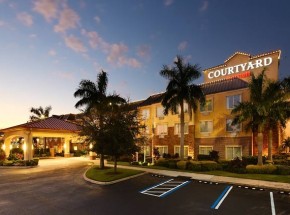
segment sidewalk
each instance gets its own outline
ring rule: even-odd
[[[262,181],[260,180],[246,179],[229,177],[210,175],[198,173],[183,172],[171,170],[162,170],[136,167],[130,166],[126,166],[118,165],[118,167],[121,167],[131,169],[139,170],[151,173],[156,174],[164,175],[173,177],[180,176],[184,176],[189,177],[195,180],[207,181],[208,182],[228,183],[238,185],[260,188],[269,189],[273,189],[283,191],[290,192],[290,184],[286,183],[278,182]],[[112,166],[114,165],[106,164],[108,166]]]

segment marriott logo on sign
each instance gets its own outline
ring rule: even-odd
[[[251,70],[262,67],[265,67],[271,64],[273,61],[272,57],[266,57],[262,59],[258,59],[254,61],[250,61],[246,63],[239,64],[237,65],[224,68],[209,72],[208,74],[208,78],[210,79],[217,78],[221,76],[225,76],[234,74]]]

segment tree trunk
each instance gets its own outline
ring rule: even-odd
[[[273,136],[273,132],[271,128],[269,132],[268,143],[268,159],[272,164],[272,150]]]
[[[114,172],[116,175],[117,171],[117,158],[118,157],[114,156]]]
[[[102,154],[100,154],[100,169],[104,169],[105,168],[104,163],[104,155]]]
[[[263,135],[261,131],[259,131],[258,134],[258,139],[257,137],[258,141],[258,161],[257,165],[262,166],[263,164],[262,155],[263,139]]]
[[[180,159],[183,160],[184,160],[184,125],[185,127],[184,118],[184,106],[183,101],[180,105],[181,109],[180,118]]]

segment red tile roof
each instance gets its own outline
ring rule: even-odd
[[[55,117],[50,117],[48,118],[36,121],[30,122],[7,128],[0,130],[1,131],[3,132],[9,129],[9,130],[15,128],[33,128],[40,129],[59,130],[63,130],[75,132],[75,131],[79,131],[81,130],[81,126],[78,125],[64,120],[59,119]]]

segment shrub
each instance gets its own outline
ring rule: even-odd
[[[76,150],[75,152],[74,150],[74,157],[79,157],[85,155],[85,151],[80,150]]]
[[[200,154],[197,156],[197,160],[200,161],[207,160],[211,160],[211,159],[210,155],[206,155]]]
[[[0,149],[0,161],[4,161],[6,159],[6,155],[4,150]]]
[[[187,165],[187,169],[193,171],[201,171],[202,167],[201,169],[201,165],[200,161],[196,161],[190,160],[192,161],[189,161]]]
[[[247,173],[258,174],[274,174],[276,172],[277,168],[275,165],[264,165],[260,166],[256,165],[247,165],[246,167],[246,171]]]
[[[23,149],[19,148],[12,148],[11,150],[11,154],[17,153],[21,154],[25,154],[24,153]]]
[[[246,173],[246,163],[238,157],[236,157],[236,158],[230,161],[228,165],[227,170],[228,171],[236,173]]]
[[[118,159],[118,161],[125,162],[133,162],[133,158],[130,154],[130,156],[126,155],[122,156]]]
[[[229,160],[219,160],[219,162],[218,162],[222,168],[224,170],[228,170],[229,166],[231,161]]]
[[[179,158],[179,153],[175,153],[174,156],[175,159]]]
[[[282,159],[286,160],[288,156],[288,155],[284,153],[279,153],[281,154],[275,154],[272,156],[273,160],[277,159],[278,160]]]
[[[177,168],[177,162],[180,160],[174,160],[170,159],[172,160],[168,160],[168,168],[175,169]]]
[[[258,156],[244,156],[242,157],[243,163],[246,165],[244,166],[252,164],[253,165],[257,165],[258,161]],[[262,159],[264,165],[266,162],[266,156],[263,156]]]
[[[13,165],[13,161],[7,160],[6,159],[3,163],[3,166],[12,166]]]
[[[148,166],[148,163],[147,162],[143,162],[142,165],[143,166]]]
[[[131,162],[131,165],[139,166],[139,162],[135,161]]]
[[[168,168],[169,167],[169,163],[168,160],[167,160],[163,158],[159,158],[156,162],[155,165],[158,166],[167,167]]]
[[[277,168],[276,173],[276,174],[281,175],[290,175],[290,166],[280,165],[276,165]]]
[[[180,169],[185,170],[187,167],[187,161],[178,161],[176,164],[178,169]]]
[[[212,150],[211,152],[210,150],[209,157],[210,155],[210,160],[212,160],[218,162],[219,158],[219,152],[214,150]]]
[[[163,153],[162,157],[165,158],[166,158],[170,159],[171,157],[172,156],[168,153],[167,155],[167,153]]]

